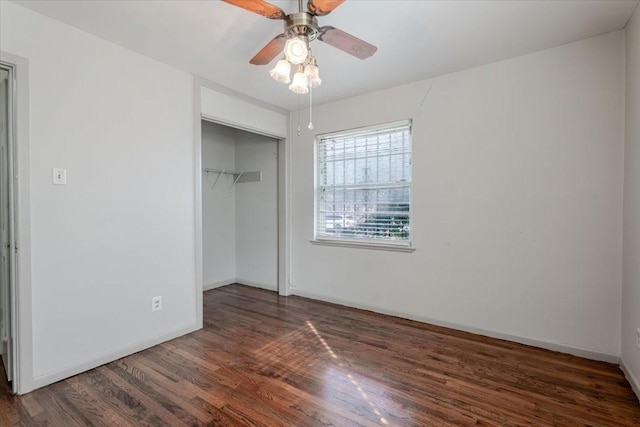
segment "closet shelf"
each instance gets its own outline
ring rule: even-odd
[[[230,190],[233,189],[234,185],[238,183],[255,182],[262,182],[262,171],[249,171],[251,172],[237,170],[233,170],[213,168],[202,168],[203,172],[217,173],[218,175],[214,183],[211,187],[212,191],[215,188],[220,178],[224,174],[229,174],[234,176],[234,180],[232,186],[231,184]]]
[[[244,171],[233,170],[225,169],[207,168],[203,168],[204,173],[205,172],[224,173],[236,175],[237,174],[243,174],[246,172]]]

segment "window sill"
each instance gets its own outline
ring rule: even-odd
[[[335,240],[314,239],[310,241],[313,245],[328,246],[332,246],[364,249],[389,251],[402,252],[406,252],[410,253],[415,251],[415,248],[409,246],[367,242],[359,242]]]

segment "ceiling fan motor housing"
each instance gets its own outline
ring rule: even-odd
[[[287,38],[298,37],[302,36],[307,38],[309,42],[315,40],[318,35],[318,23],[315,16],[307,12],[299,12],[290,14],[285,17],[284,32]]]
[[[346,1],[344,0],[308,0],[306,12],[303,7],[303,0],[298,0],[298,12],[287,14],[280,8],[264,0],[221,0],[227,3],[273,20],[284,20],[284,32],[276,36],[253,57],[249,62],[254,65],[267,65],[282,52],[287,56],[286,47],[290,44],[290,56],[297,61],[305,52],[300,45],[304,45],[308,51],[310,42],[317,39],[346,53],[360,59],[365,59],[376,53],[377,47],[339,29],[332,26],[319,27],[317,17],[327,15]]]

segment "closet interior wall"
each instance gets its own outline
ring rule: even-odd
[[[278,140],[202,120],[202,167],[206,168],[253,172],[260,171],[263,179],[259,182],[233,182],[238,175],[224,174],[219,177],[217,172],[202,172],[203,237],[203,277],[205,290],[233,283],[238,283],[277,291],[278,265],[278,227],[277,160]]]

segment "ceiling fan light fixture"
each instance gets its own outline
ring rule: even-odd
[[[304,74],[307,76],[308,84],[310,88],[315,88],[321,85],[322,81],[319,75],[319,69],[318,69],[315,57],[309,55],[309,63],[305,66],[304,70]]]
[[[297,94],[305,94],[309,92],[308,79],[304,72],[304,67],[300,64],[297,69],[296,73],[294,74],[293,81],[289,87],[291,91]]]
[[[276,65],[269,73],[272,78],[280,83],[287,84],[291,83],[290,75],[291,67],[291,63],[284,58],[279,60]]]
[[[304,63],[307,58],[308,54],[308,47],[306,38],[300,37],[294,37],[287,40],[285,44],[284,51],[285,56],[287,60],[291,63],[296,65]]]

